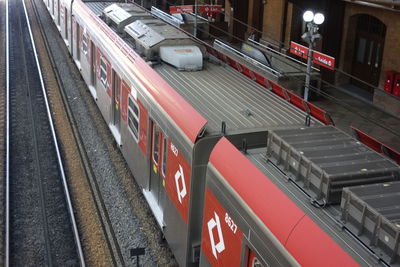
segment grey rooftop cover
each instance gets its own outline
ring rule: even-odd
[[[384,257],[383,258],[393,266],[400,266],[400,250],[399,246],[400,240],[400,182],[393,182],[389,183],[383,183],[344,188],[342,196],[341,208],[342,214],[342,219],[346,227],[363,241],[372,249]]]
[[[400,168],[395,163],[365,146],[351,137],[332,126],[322,126],[320,127],[306,127],[281,130],[277,130],[269,133],[268,140],[267,156],[285,172],[304,188],[309,194],[317,200],[327,203],[340,203],[342,187],[400,180]]]

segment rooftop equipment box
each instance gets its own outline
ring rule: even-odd
[[[291,129],[278,130],[269,133],[268,140],[267,156],[284,172],[303,188],[308,193],[318,201],[325,203],[339,203],[341,199],[341,195],[343,187],[400,180],[400,170],[399,166],[390,160],[370,149],[354,139],[332,126],[322,126],[320,127],[307,127]]]
[[[344,188],[341,203],[342,219],[346,227],[361,239],[364,243],[368,245],[378,252],[385,260],[393,266],[400,266],[400,250],[399,246],[400,238],[400,182],[392,182],[390,183],[384,183]]]

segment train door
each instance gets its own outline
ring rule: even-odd
[[[91,51],[90,55],[91,65],[90,70],[90,74],[91,86],[95,87],[94,88],[95,91],[96,89],[96,48],[92,40],[91,42],[91,47],[90,51]]]
[[[157,204],[162,211],[162,205],[165,201],[166,194],[165,185],[166,170],[167,158],[167,139],[163,133],[158,125],[154,122],[152,122],[151,157],[151,163],[152,167],[151,169],[149,189],[155,200]]]
[[[112,107],[113,117],[113,124],[118,131],[119,133],[120,129],[120,120],[121,116],[120,109],[121,81],[120,77],[118,75],[114,70],[113,73],[113,80],[112,97],[113,109]]]

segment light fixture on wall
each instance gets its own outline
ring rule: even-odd
[[[262,4],[265,4],[263,5],[267,4],[267,0],[262,0]]]

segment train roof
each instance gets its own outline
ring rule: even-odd
[[[306,114],[264,87],[228,66],[206,61],[202,71],[192,72],[181,72],[167,64],[162,64],[154,68],[167,81],[208,120],[208,129],[211,131],[218,131],[221,126],[221,122],[225,121],[227,125],[227,130],[241,130],[267,127],[272,128],[285,126],[304,125]]]
[[[164,62],[155,63],[153,68],[158,74],[202,115],[207,120],[206,131],[211,134],[220,132],[222,122],[226,122],[226,128],[227,134],[257,129],[264,129],[279,128],[291,126],[299,126],[305,124],[307,113],[299,109],[288,102],[282,99],[266,88],[255,81],[237,72],[237,71],[215,58],[211,55],[207,55],[204,60],[202,70],[196,71],[182,71]],[[85,3],[96,15],[100,16],[103,10],[114,2],[95,2],[91,1]],[[118,35],[130,46],[135,49],[132,39],[121,33]],[[318,120],[311,118],[311,124],[319,124]],[[119,30],[111,25],[110,27],[116,34]]]
[[[278,130],[268,133],[268,146],[263,148],[251,149],[245,154],[236,157],[246,157],[266,177],[313,221],[354,258],[363,266],[377,266],[379,262],[396,266],[400,265],[399,253],[400,217],[399,192],[400,167],[394,162],[370,149],[331,125],[318,127],[306,127]],[[237,190],[241,192],[252,186],[243,183]],[[231,155],[233,151],[225,151],[225,155]],[[253,190],[259,190],[259,186],[254,186]],[[282,217],[285,212],[281,211]],[[264,203],[258,199],[259,203]]]
[[[98,17],[102,9],[116,2],[84,2],[78,1],[74,8],[83,9],[82,17],[77,19],[84,20],[87,27],[92,27],[97,29],[98,37],[103,39],[102,46],[112,48],[109,59],[123,64],[128,67],[129,78],[137,82],[141,82],[146,91],[141,93],[149,95],[160,105],[169,117],[176,123],[179,128],[186,136],[192,144],[196,142],[197,138],[203,133],[207,120],[198,112],[179,94],[164,80],[160,77],[154,74],[154,70],[134,52],[131,45],[125,42]]]
[[[254,164],[252,156],[263,154],[259,149],[249,151],[247,155],[237,150],[227,139],[222,138],[214,148],[210,157],[210,163],[228,183],[243,201],[242,202],[247,204],[256,215],[295,259],[302,266],[324,266],[328,264],[330,266],[357,266],[354,262],[342,248],[330,238],[321,229],[310,221],[316,221],[319,226],[320,214],[313,216],[309,214],[313,209],[307,203],[303,203],[304,206],[299,205],[297,198],[301,199],[303,197],[288,189],[287,180],[277,172],[268,172],[264,164]],[[325,225],[324,228],[331,228],[331,234],[333,232],[331,226],[337,228],[337,225],[332,224],[330,225]],[[356,261],[363,261],[362,257]],[[350,245],[351,243],[341,242]],[[335,241],[340,237],[335,237]]]
[[[362,266],[398,266],[400,262],[398,257],[400,224],[400,207],[398,203],[400,182],[388,182],[365,185],[361,182],[359,186],[345,187],[342,204],[318,205],[302,186],[290,178],[284,171],[271,161],[267,155],[267,148],[261,148],[251,149],[244,153],[236,149],[227,139],[222,138],[211,153],[210,162],[226,181],[251,209],[257,215],[301,265],[310,266],[324,266],[329,262],[331,266],[349,266],[353,261],[348,259],[343,253],[342,249]],[[372,154],[378,154],[361,145],[366,153],[350,153],[361,159],[364,155],[368,157]],[[400,168],[391,161],[387,159],[385,163],[394,167],[394,177],[398,179]],[[347,178],[354,181],[358,178],[351,176]],[[333,160],[332,165],[341,161]],[[368,158],[364,161],[368,166]],[[303,130],[297,129],[297,133]],[[296,132],[295,128],[292,133]]]

